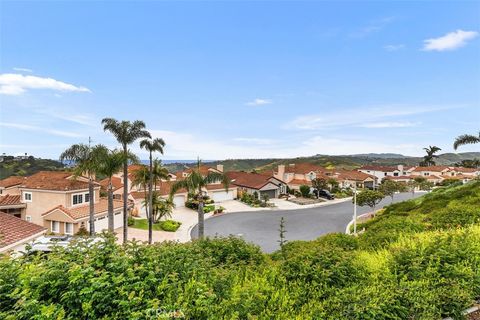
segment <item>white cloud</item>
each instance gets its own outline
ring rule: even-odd
[[[389,45],[385,45],[383,48],[387,51],[397,51],[405,48],[405,45],[403,44],[399,44],[393,45],[395,44],[391,44]]]
[[[389,24],[395,20],[395,17],[385,17],[379,19],[373,20],[366,26],[350,34],[351,37],[358,38],[362,38],[374,33],[378,32],[384,28]]]
[[[359,127],[376,122],[398,122],[398,117],[405,117],[420,114],[458,108],[458,106],[442,106],[438,107],[424,106],[389,105],[385,106],[358,109],[342,110],[335,112],[328,112],[321,114],[305,115],[297,117],[282,127],[285,129],[308,130],[316,130],[346,127]],[[392,118],[397,121],[391,121]]]
[[[366,123],[359,126],[361,127],[366,128],[398,128],[413,127],[418,125],[420,123],[416,122],[374,122],[370,123]]]
[[[252,101],[246,103],[246,105],[250,106],[254,106],[265,105],[273,103],[273,101],[269,99],[263,99],[257,98]]]
[[[270,139],[258,138],[243,138],[242,137],[233,139],[235,141],[249,143],[261,145],[266,145],[274,143],[274,141]]]
[[[84,135],[72,132],[65,131],[35,126],[25,124],[6,122],[0,122],[0,127],[12,128],[17,129],[28,131],[42,132],[54,135],[65,137],[83,137]]]
[[[427,51],[439,51],[454,50],[463,46],[470,40],[474,39],[478,36],[478,32],[474,31],[464,31],[459,29],[453,32],[448,33],[441,37],[437,38],[433,38],[424,40],[424,46],[422,50]]]
[[[21,72],[26,72],[31,73],[34,71],[31,69],[26,68],[14,67],[13,70]]]
[[[409,155],[423,153],[422,145],[408,144],[397,144],[390,141],[380,142],[371,137],[367,139],[356,136],[335,137],[316,135],[307,138],[303,138],[299,141],[286,140],[278,141],[274,144],[267,145],[251,144],[240,144],[228,143],[218,139],[205,137],[198,134],[183,133],[161,130],[151,130],[153,137],[161,137],[166,141],[165,154],[169,159],[194,159],[198,156],[202,159],[235,159],[258,158],[290,158],[302,156],[309,156],[317,154],[330,154],[335,155],[371,152],[387,152],[401,153]],[[146,151],[135,147],[131,150],[142,156],[147,156]]]
[[[23,93],[29,89],[47,89],[59,91],[86,92],[91,92],[87,87],[77,86],[63,82],[50,78],[45,78],[36,76],[17,74],[0,74],[0,94],[11,95],[18,95]]]

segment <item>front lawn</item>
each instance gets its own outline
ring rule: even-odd
[[[170,220],[165,220],[167,221],[162,221],[153,224],[153,230],[156,231],[168,231],[173,232],[177,230],[181,224],[181,223],[176,221]],[[148,230],[148,221],[147,219],[132,219],[131,221],[133,220],[133,224],[129,224],[129,227],[145,230]]]

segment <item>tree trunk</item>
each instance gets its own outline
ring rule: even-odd
[[[153,236],[153,214],[152,205],[153,195],[152,188],[153,178],[152,157],[152,151],[150,151],[150,155],[149,160],[150,160],[149,175],[149,188],[148,193],[149,191],[148,198],[149,196],[148,203],[149,212],[148,219],[148,230],[149,244],[152,244]]]
[[[114,231],[114,221],[113,202],[113,188],[111,180],[111,176],[109,179],[108,194],[108,231],[113,233]]]
[[[124,165],[123,172],[123,226],[123,243],[125,244],[128,240],[128,211],[127,207],[128,195],[128,160],[125,159]],[[125,158],[127,157],[127,147],[124,143],[123,148]]]
[[[90,236],[92,236],[95,234],[94,215],[95,214],[94,209],[94,193],[93,180],[90,174],[89,175],[89,222],[90,226],[89,228]]]
[[[203,207],[204,209],[203,196],[200,201],[199,199],[198,212],[198,239],[203,239],[204,237],[204,214]]]

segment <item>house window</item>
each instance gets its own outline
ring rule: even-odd
[[[25,218],[27,222],[31,222],[32,221],[32,217],[29,215],[28,214]]]
[[[90,194],[88,193],[87,192],[84,196],[84,200],[85,198],[84,202],[89,202],[90,200]]]
[[[387,172],[384,172],[384,176],[387,176]]]
[[[69,235],[73,235],[73,225],[74,224],[65,222],[65,231],[64,233]]]
[[[73,205],[75,205],[83,203],[83,194],[74,194],[72,200]]]
[[[51,221],[51,231],[55,233],[58,233],[59,231],[59,227],[60,223],[57,221]]]
[[[424,176],[429,176],[429,173],[428,172],[424,172]]]
[[[30,192],[24,192],[23,194],[23,198],[25,202],[32,202],[32,193]]]

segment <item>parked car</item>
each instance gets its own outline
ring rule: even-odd
[[[331,194],[328,190],[323,190],[323,189],[318,191],[318,196],[329,200],[334,200],[335,198],[335,196]]]

